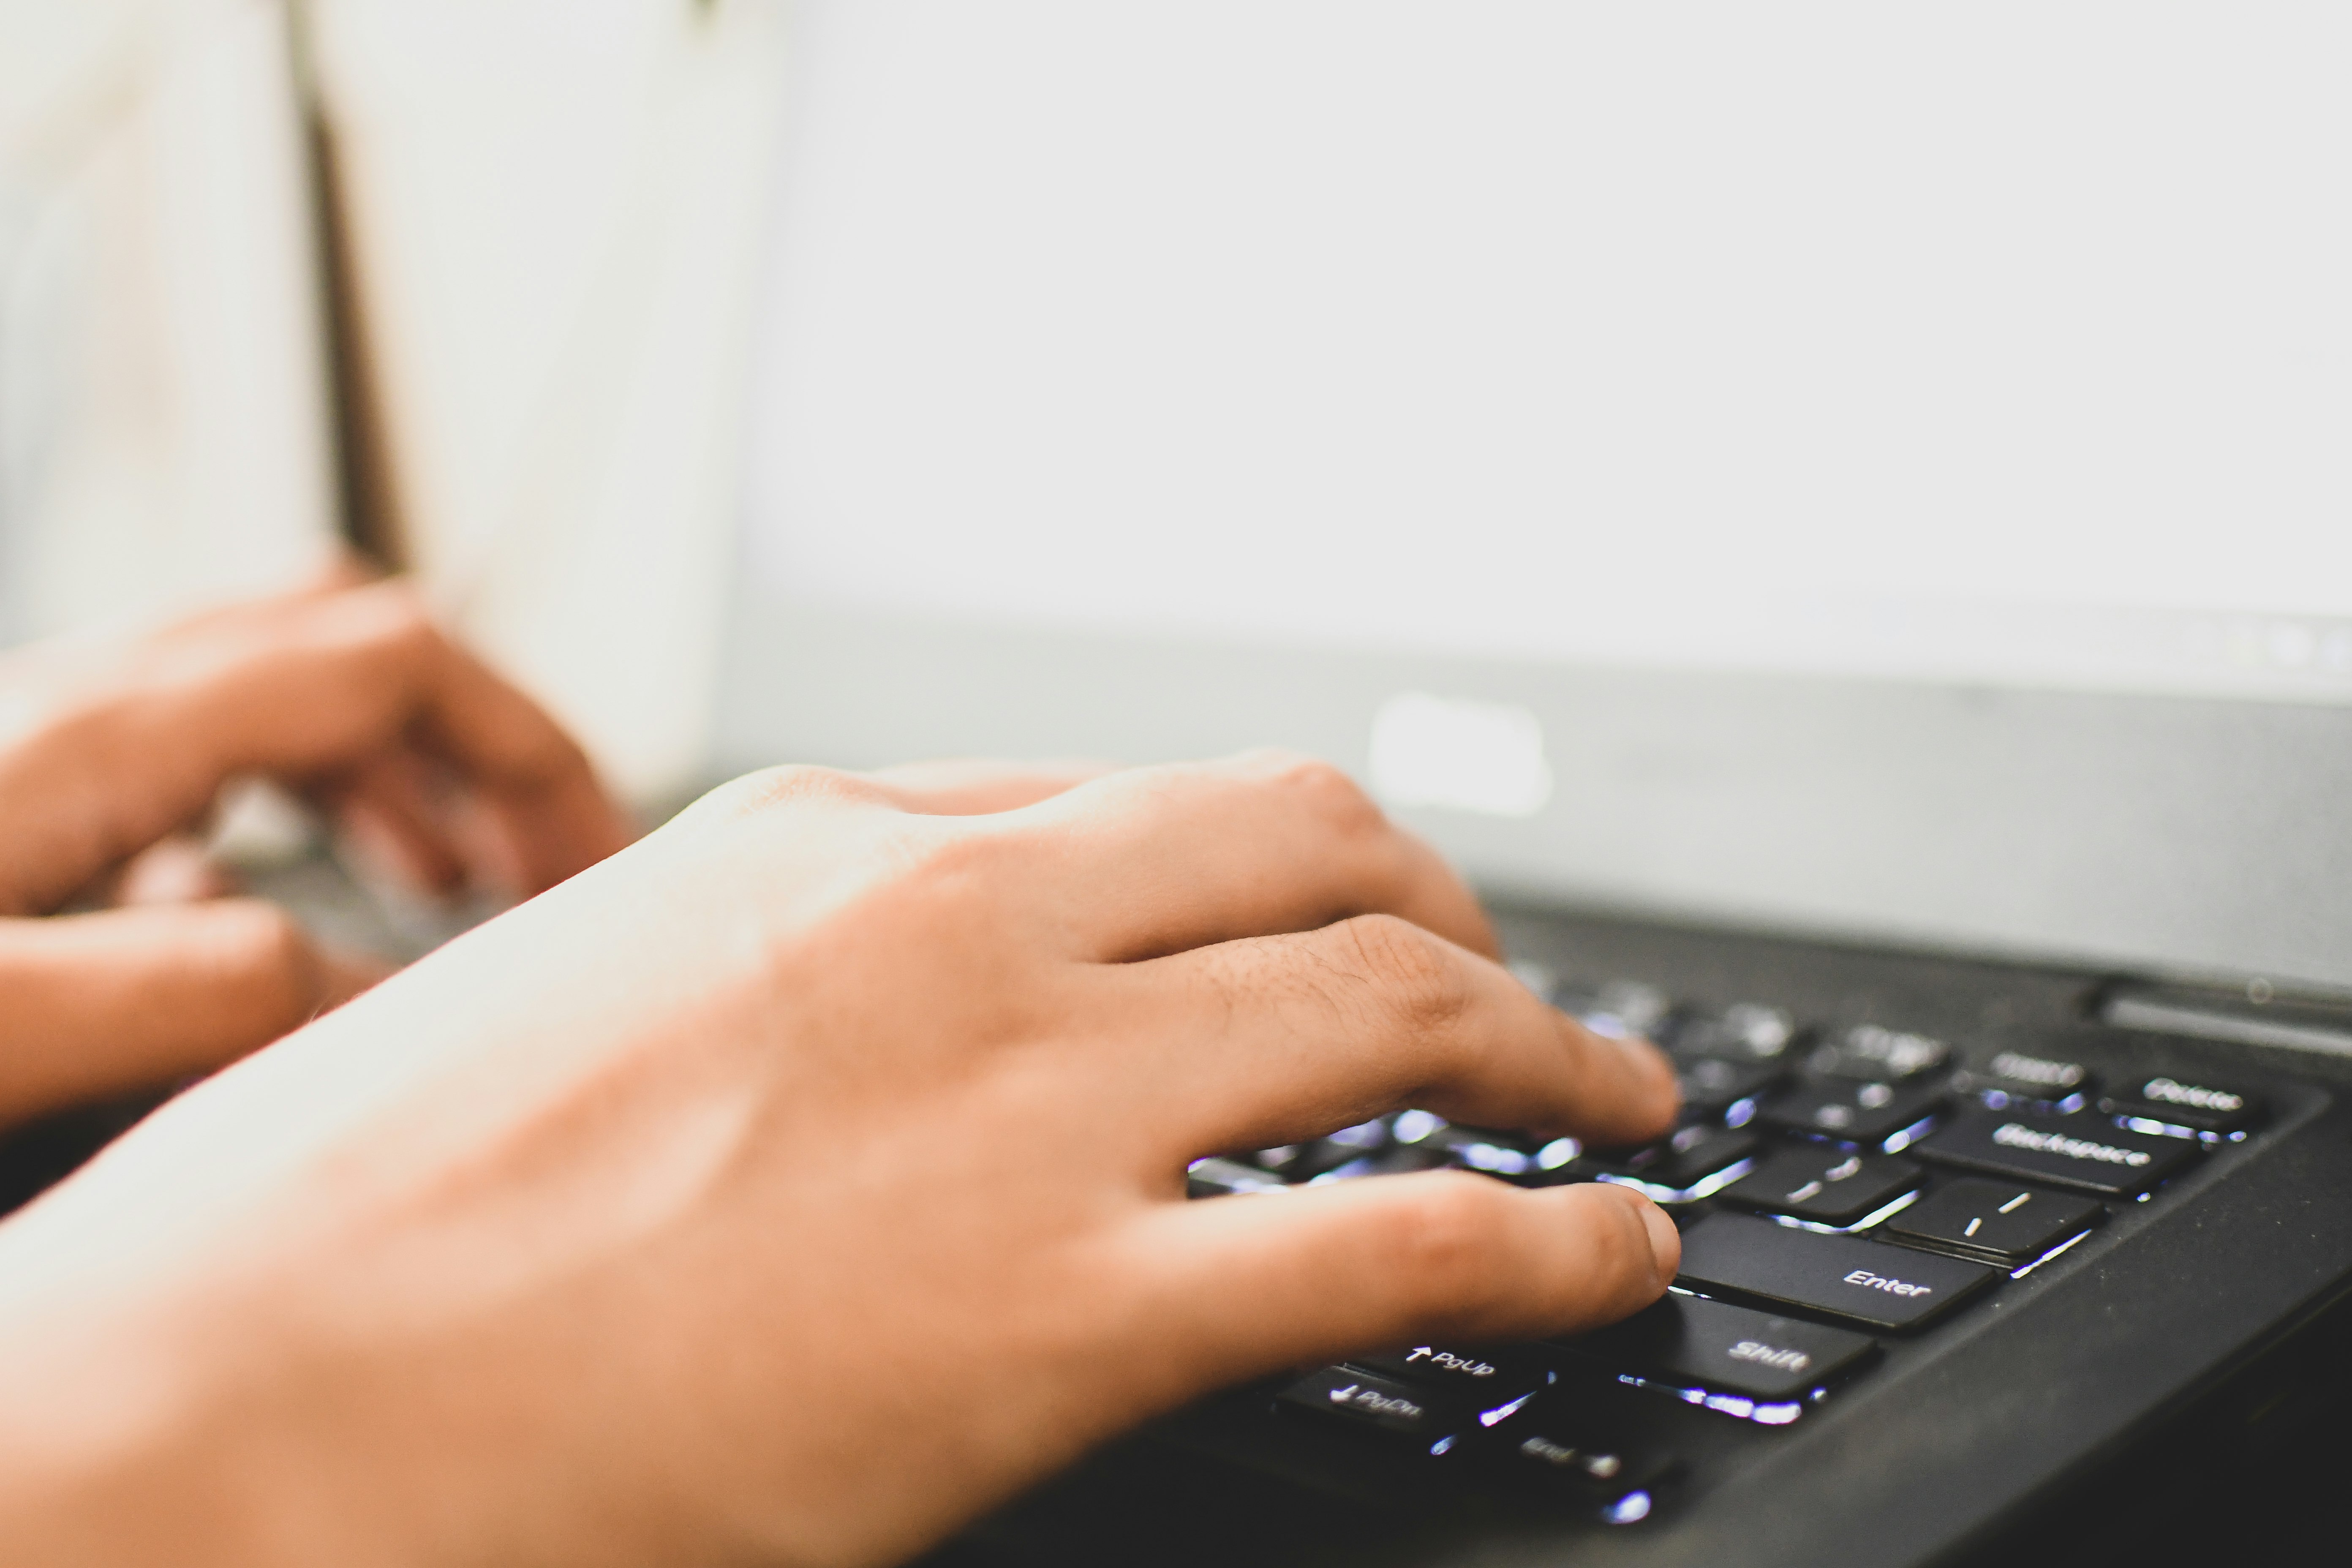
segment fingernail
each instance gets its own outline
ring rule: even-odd
[[[1671,1282],[1677,1273],[1682,1250],[1678,1230],[1674,1222],[1657,1205],[1644,1201],[1642,1206],[1642,1217],[1647,1230],[1661,1285]]]

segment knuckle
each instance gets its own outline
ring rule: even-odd
[[[1477,1314],[1489,1306],[1510,1275],[1506,1258],[1508,1243],[1510,1191],[1486,1178],[1465,1173],[1440,1173],[1420,1179],[1411,1198],[1396,1204],[1389,1217],[1390,1233],[1383,1240],[1419,1313],[1447,1315]]]
[[[961,910],[995,901],[1005,858],[1001,841],[992,835],[940,828],[935,821],[924,824],[931,830],[907,836],[899,849],[908,881],[929,898]]]
[[[1470,1006],[1471,992],[1467,976],[1454,950],[1432,933],[1395,915],[1375,914],[1353,917],[1337,928],[1356,952],[1365,972],[1380,988],[1390,1010],[1404,1028],[1415,1035],[1446,1035],[1454,1032]]]
[[[867,865],[872,878],[869,911],[887,926],[918,941],[926,951],[970,964],[974,971],[1003,971],[1009,946],[1017,947],[1028,928],[1014,916],[1018,900],[1009,892],[1019,878],[1011,847],[992,835],[969,831],[954,820],[910,816],[890,825],[868,841]]]
[[[1384,813],[1359,784],[1343,770],[1325,759],[1304,755],[1290,755],[1277,759],[1268,769],[1269,783],[1300,804],[1309,816],[1340,837],[1355,837],[1379,833],[1387,826]]]
[[[884,797],[881,789],[868,781],[839,770],[803,764],[788,764],[755,771],[717,786],[698,802],[696,809],[730,820],[760,816],[803,806],[880,803]]]

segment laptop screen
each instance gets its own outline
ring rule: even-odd
[[[1825,0],[1638,5],[1518,0],[1219,0],[1109,6],[1081,0],[805,0],[794,8],[790,109],[751,404],[751,561],[767,585],[795,599],[976,623],[1596,664],[1932,678],[2047,688],[2352,702],[2352,11],[2311,5],[2067,0],[1927,7]]]

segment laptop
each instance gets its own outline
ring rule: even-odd
[[[2325,7],[2057,4],[1894,8],[1813,0],[1627,6],[1511,0],[1202,0],[1184,5],[817,0],[797,5],[744,437],[743,535],[719,731],[730,767],[792,757],[857,766],[946,752],[1163,759],[1281,743],[1335,758],[1464,867],[1495,905],[1520,977],[1595,1029],[1657,1039],[1684,1075],[1682,1125],[1654,1146],[1601,1150],[1405,1112],[1286,1149],[1202,1151],[1197,1202],[1281,1202],[1289,1188],[1451,1164],[1514,1183],[1622,1182],[1675,1214],[1685,1259],[1670,1295],[1627,1323],[1560,1343],[1409,1345],[1221,1393],[1114,1446],[978,1525],[937,1563],[1898,1564],[2287,1554],[2336,1540],[2352,1249],[2352,19]]]

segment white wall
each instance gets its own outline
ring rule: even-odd
[[[352,230],[404,550],[449,616],[572,724],[625,791],[655,798],[698,781],[705,763],[734,529],[737,408],[752,265],[762,229],[783,24],[777,0],[311,0],[309,13],[320,91]]]
[[[334,519],[326,412],[316,371],[321,345],[285,16],[266,0],[0,0],[0,641],[152,616],[192,604],[276,584],[317,570],[333,546]]]

